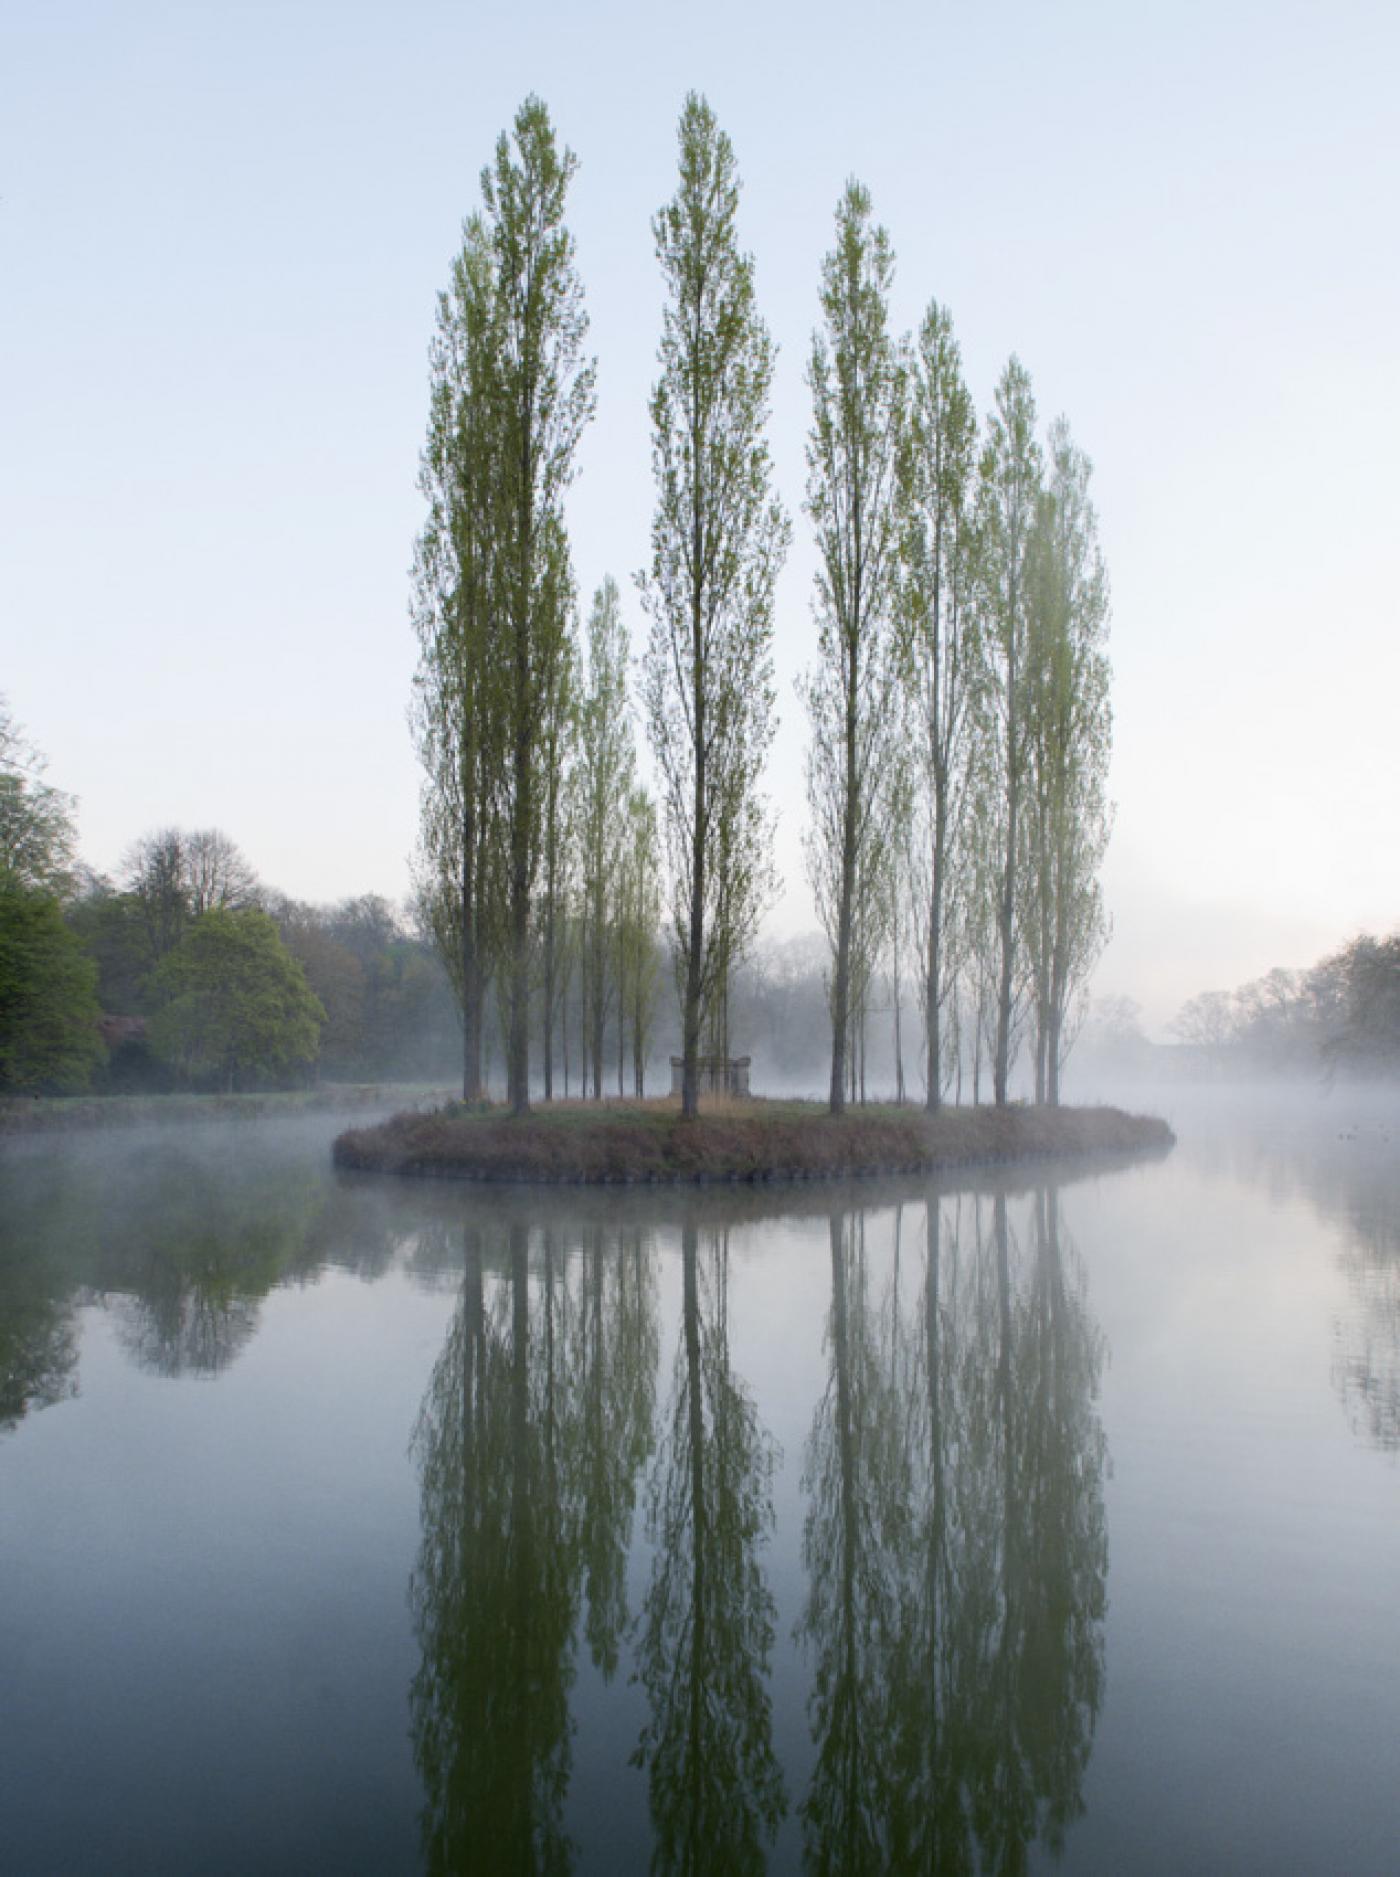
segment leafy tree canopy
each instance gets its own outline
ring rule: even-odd
[[[53,894],[27,888],[0,872],[0,1093],[70,1092],[82,1088],[104,1053],[97,1028],[100,1014],[96,996],[96,968],[84,955],[81,942],[65,925],[59,901]]]
[[[73,888],[76,844],[73,798],[43,782],[44,757],[29,744],[0,694],[0,882],[67,895]]]
[[[231,1089],[246,1080],[280,1080],[316,1058],[325,1010],[308,986],[302,967],[283,943],[271,917],[255,909],[230,911],[216,908],[200,916],[156,972],[155,986],[162,1005],[149,1027],[152,1050],[190,1080],[218,1080]]]

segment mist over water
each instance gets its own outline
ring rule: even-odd
[[[1168,1112],[1181,1142],[1169,1159],[1123,1167],[1027,1167],[993,1177],[735,1192],[540,1195],[333,1175],[330,1118],[6,1142],[0,1168],[0,1807],[17,1870],[512,1869],[552,1861],[598,1872],[721,1856],[727,1867],[1180,1869],[1385,1868],[1400,1828],[1392,1765],[1400,1686],[1393,1590],[1400,1564],[1400,1110],[1376,1094],[1101,1091]]]

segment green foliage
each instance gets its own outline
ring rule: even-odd
[[[154,1052],[190,1081],[218,1081],[231,1089],[248,1080],[273,1080],[287,1077],[315,1060],[326,1012],[309,988],[301,966],[285,947],[270,916],[256,910],[215,910],[203,915],[156,972],[155,988],[162,1005],[149,1028]]]
[[[873,221],[869,191],[852,179],[837,206],[835,246],[823,260],[821,298],[824,329],[815,335],[808,373],[814,420],[808,443],[807,510],[816,534],[818,658],[801,687],[812,729],[806,768],[811,822],[806,838],[808,873],[832,950],[831,1001],[833,1044],[830,1103],[833,1114],[844,1106],[853,980],[859,978],[857,915],[868,896],[890,766],[896,747],[899,672],[892,619],[898,546],[896,490],[908,362],[888,327],[894,259],[887,232]]]
[[[660,779],[661,807],[674,890],[672,910],[682,1009],[686,1113],[694,1115],[698,1091],[695,1068],[704,1014],[749,943],[774,885],[768,812],[759,789],[775,727],[772,646],[774,588],[791,537],[786,515],[774,495],[766,433],[775,348],[755,305],[752,259],[738,247],[736,224],[740,185],[732,146],[703,98],[691,93],[680,116],[678,187],[652,225],[666,292],[657,380],[651,403],[653,468],[657,494],[650,566],[638,583],[651,626],[643,673],[645,708]]]
[[[979,751],[976,698],[980,646],[975,584],[977,544],[973,513],[977,440],[977,418],[962,375],[961,355],[948,311],[933,301],[919,330],[910,373],[910,401],[900,460],[899,646],[907,712],[911,789],[908,868],[913,923],[920,947],[920,998],[923,1006],[927,1104],[936,1109],[946,1068],[945,1007],[951,1005],[962,959],[957,941],[970,880],[967,834]]]
[[[466,1030],[464,1093],[480,1092],[483,1003],[488,977],[499,971],[508,1006],[508,1069],[513,1102],[527,1105],[533,922],[541,851],[555,836],[561,749],[557,731],[574,594],[562,508],[581,433],[594,412],[594,365],[582,355],[588,320],[564,208],[577,159],[557,141],[544,103],[528,97],[481,177],[482,209],[467,222],[449,293],[441,296],[433,351],[429,427],[419,479],[429,510],[414,556],[414,618],[420,649],[414,724],[424,771],[421,885],[425,911],[459,991]]]
[[[97,968],[98,1001],[105,1012],[124,1015],[144,1014],[147,1010],[147,988],[151,967],[147,933],[135,895],[113,891],[106,881],[98,879],[66,911],[67,921]]]
[[[72,1092],[84,1087],[104,1053],[98,1032],[100,1012],[96,996],[97,969],[83,954],[80,940],[66,927],[57,897],[0,880],[0,1092]]]
[[[1025,703],[1027,786],[1019,910],[1036,1010],[1036,1098],[1058,1102],[1060,1068],[1083,1013],[1083,988],[1109,934],[1099,876],[1113,821],[1106,785],[1112,740],[1111,673],[1107,652],[1108,589],[1089,489],[1090,465],[1062,417],[1051,426],[1047,485],[1040,494],[1026,565],[1028,622]]]
[[[44,757],[28,743],[0,694],[0,882],[42,890],[64,897],[73,889],[76,843],[74,820],[75,799],[43,782]]]
[[[609,575],[596,592],[587,625],[587,678],[579,701],[575,793],[582,914],[581,954],[586,1083],[591,1065],[594,1098],[602,1095],[604,1030],[610,1009],[619,999],[619,979],[613,955],[621,912],[620,900],[628,830],[618,806],[628,800],[636,765],[626,682],[628,639],[616,583]]]
[[[982,678],[986,756],[980,817],[996,860],[995,917],[998,965],[993,1073],[995,1101],[1005,1104],[1017,1025],[1024,1014],[1025,987],[1016,891],[1029,746],[1027,697],[1030,622],[1027,566],[1040,501],[1042,460],[1036,433],[1036,407],[1029,374],[1014,355],[998,380],[980,471],[978,522],[982,598],[986,624]]]

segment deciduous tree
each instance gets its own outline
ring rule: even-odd
[[[690,94],[679,125],[680,171],[677,191],[652,224],[665,287],[659,374],[651,404],[656,503],[650,568],[638,581],[651,628],[644,664],[644,705],[661,780],[661,801],[673,886],[672,914],[682,1021],[683,1116],[698,1112],[700,1035],[718,976],[736,956],[752,930],[768,876],[762,858],[766,811],[759,790],[774,727],[772,620],[774,587],[791,531],[774,494],[766,435],[775,348],[755,305],[753,261],[739,249],[736,225],[740,187],[733,149],[704,99]]]
[[[1106,787],[1112,735],[1109,663],[1107,653],[1108,587],[1089,493],[1090,463],[1073,442],[1064,418],[1051,426],[1047,484],[1040,497],[1026,571],[1029,620],[1026,684],[1027,851],[1022,873],[1023,917],[1036,1009],[1036,1098],[1058,1106],[1061,1068],[1072,1037],[1073,1014],[1107,936],[1100,871],[1113,820]]]
[[[807,376],[813,397],[813,426],[808,445],[807,509],[817,536],[818,661],[802,686],[812,728],[806,775],[812,820],[808,836],[809,873],[832,951],[831,1004],[833,1031],[830,1109],[840,1114],[845,1104],[859,882],[868,868],[892,749],[898,678],[892,615],[897,548],[896,477],[905,387],[905,359],[889,328],[889,296],[895,261],[885,229],[873,223],[869,193],[852,179],[837,206],[835,246],[823,262],[821,300],[825,327],[815,337]]]
[[[308,987],[302,968],[283,944],[272,919],[260,910],[213,910],[194,922],[182,943],[160,964],[155,985],[163,1004],[149,1026],[152,1049],[181,1073],[194,1080],[215,1080],[231,1091],[247,1078],[276,1079],[292,1074],[315,1059],[325,1012]]]
[[[532,95],[517,112],[511,136],[500,136],[493,164],[482,173],[484,221],[494,272],[492,343],[500,426],[497,474],[499,549],[496,622],[503,651],[504,805],[507,900],[506,938],[508,1095],[514,1113],[529,1106],[529,1021],[535,888],[542,842],[546,706],[566,637],[565,583],[559,578],[563,498],[574,472],[577,444],[594,408],[594,366],[582,353],[587,321],[572,235],[563,219],[568,187],[578,164],[571,151],[559,148],[546,106]]]
[[[911,366],[909,409],[901,457],[899,491],[901,542],[899,597],[900,654],[908,709],[912,788],[911,871],[921,955],[920,1001],[924,1016],[927,1108],[938,1109],[944,1077],[942,1015],[951,995],[958,963],[949,917],[974,778],[977,744],[974,705],[979,652],[975,583],[976,415],[962,375],[960,351],[947,310],[933,302],[920,328]]]
[[[984,718],[992,755],[991,789],[997,862],[996,937],[998,958],[993,1083],[996,1104],[1006,1103],[1020,975],[1016,885],[1022,838],[1021,821],[1028,760],[1027,683],[1029,622],[1027,563],[1040,494],[1041,454],[1036,438],[1036,409],[1029,376],[1014,355],[998,381],[980,471],[979,530],[986,624],[984,672],[986,708]]]

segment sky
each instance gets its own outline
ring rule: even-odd
[[[675,188],[676,120],[687,89],[704,91],[733,142],[744,183],[739,235],[755,256],[758,302],[779,346],[770,442],[795,541],[778,590],[776,649],[782,721],[769,773],[785,887],[766,929],[787,938],[815,925],[802,859],[804,722],[793,681],[814,655],[812,539],[802,511],[810,401],[804,375],[837,196],[851,174],[864,180],[897,252],[894,323],[911,329],[933,297],[950,307],[979,411],[1012,351],[1030,370],[1043,422],[1063,412],[1090,458],[1113,599],[1115,833],[1104,876],[1114,928],[1094,989],[1139,999],[1153,1034],[1194,991],[1231,986],[1400,921],[1400,674],[1396,558],[1400,479],[1399,8],[1386,4],[866,4],[363,5],[9,2],[0,19],[0,690],[78,809],[83,857],[111,873],[134,838],[157,825],[222,826],[270,884],[304,899],[408,893],[419,783],[405,716],[415,653],[407,612],[433,308],[498,134],[533,90],[580,161],[569,205],[598,364],[598,414],[583,443],[568,516],[581,601],[613,572],[638,650],[643,626],[631,576],[646,563],[653,501],[647,409],[662,308],[650,219]]]

